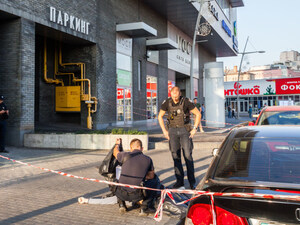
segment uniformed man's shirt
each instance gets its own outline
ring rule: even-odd
[[[149,171],[153,171],[154,170],[153,163],[151,158],[142,153],[137,155],[133,156],[126,161],[125,162],[122,166],[121,177],[120,175],[119,183],[135,185],[139,186]],[[134,150],[131,152],[122,152],[118,153],[117,158],[117,160],[121,163],[122,163],[126,154],[135,154],[141,151],[139,150]],[[128,188],[124,188],[128,191],[135,191],[135,189]]]
[[[2,121],[7,119],[8,117],[9,116],[5,113],[6,114],[0,114],[0,120],[2,120]],[[2,102],[0,105],[0,111],[4,110],[8,110],[7,109],[6,105]]]
[[[195,106],[188,98],[185,98],[183,105],[183,110],[185,114],[187,114],[196,107]],[[169,103],[170,100],[172,102],[172,106],[176,106],[179,105],[180,101],[183,97],[181,96],[179,101],[176,105],[174,102],[172,99],[173,98],[170,98],[164,101],[161,106],[161,110],[166,111],[168,111]]]

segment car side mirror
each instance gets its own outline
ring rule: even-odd
[[[215,157],[218,153],[219,149],[218,148],[214,148],[212,151],[212,156]]]

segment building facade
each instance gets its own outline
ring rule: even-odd
[[[287,66],[288,67],[294,70],[300,70],[300,53],[297,51],[291,50],[293,51],[287,51],[281,52],[280,57],[280,62]]]
[[[197,35],[192,82],[190,72],[192,43],[196,20],[200,7],[199,3],[180,0],[94,0],[79,1],[71,0],[26,0],[20,1],[0,0],[0,52],[0,89],[10,110],[10,116],[8,130],[9,144],[22,145],[24,133],[47,129],[73,130],[87,127],[95,129],[104,129],[109,126],[115,126],[150,121],[156,118],[160,105],[168,96],[170,88],[175,85],[180,87],[184,95],[190,97],[192,92],[203,103],[204,63],[215,62],[217,57],[236,56],[238,52],[236,10],[244,5],[242,0],[220,0],[204,3],[201,10],[202,18],[200,23],[212,30],[205,36]]]
[[[253,112],[257,112],[266,104],[267,106],[286,105],[300,105],[300,77],[296,78],[269,79],[259,80],[239,81],[239,93],[240,115],[247,115],[250,105],[253,109]],[[227,107],[230,106],[237,111],[237,82],[225,82],[224,85],[225,107],[227,112]]]
[[[250,71],[241,72],[239,80],[241,81],[244,80],[252,80],[267,79],[288,78],[300,77],[300,71],[298,70],[294,70],[282,64],[271,64],[273,65],[259,66],[252,67],[248,70]],[[225,82],[238,81],[238,70],[236,65],[232,70],[225,70],[225,74],[224,79]]]

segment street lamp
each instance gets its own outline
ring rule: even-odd
[[[205,2],[209,2],[214,0],[190,0],[189,2],[193,3],[194,2],[198,2],[200,5],[198,14],[196,22],[194,31],[192,47],[191,51],[191,55],[190,72],[190,92],[191,100],[193,100],[194,96],[194,73],[193,69],[194,59],[194,55],[196,40],[197,33],[199,32],[199,25],[201,17],[201,12],[202,6],[204,3]]]
[[[248,54],[257,53],[265,53],[265,51],[259,51],[245,52],[246,48],[249,38],[249,36],[248,36],[246,41],[244,49],[242,53],[237,53],[242,55],[241,59],[238,73],[237,90],[237,119],[239,119],[240,106],[239,95],[239,84],[241,69],[244,56],[244,55]]]

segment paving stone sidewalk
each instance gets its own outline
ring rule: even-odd
[[[159,223],[154,220],[152,215],[145,217],[138,217],[139,210],[134,210],[127,212],[124,216],[119,214],[117,205],[82,205],[78,204],[77,200],[79,196],[90,197],[97,197],[104,196],[109,193],[106,184],[99,183],[71,178],[66,177],[22,165],[0,158],[0,197],[1,201],[0,220],[0,224],[134,224],[177,224],[177,219],[164,215],[163,220]],[[90,178],[103,179],[98,173],[97,168],[108,151],[82,150],[57,150],[33,149],[8,147],[10,154],[2,154],[5,156],[35,165],[76,175]],[[164,185],[171,186],[175,181],[173,169],[173,163],[169,150],[152,150],[145,153],[153,159],[156,171]],[[194,155],[196,177],[198,182],[200,181],[208,167],[211,160],[211,149],[194,150]],[[186,179],[186,187],[188,187],[188,183]]]

